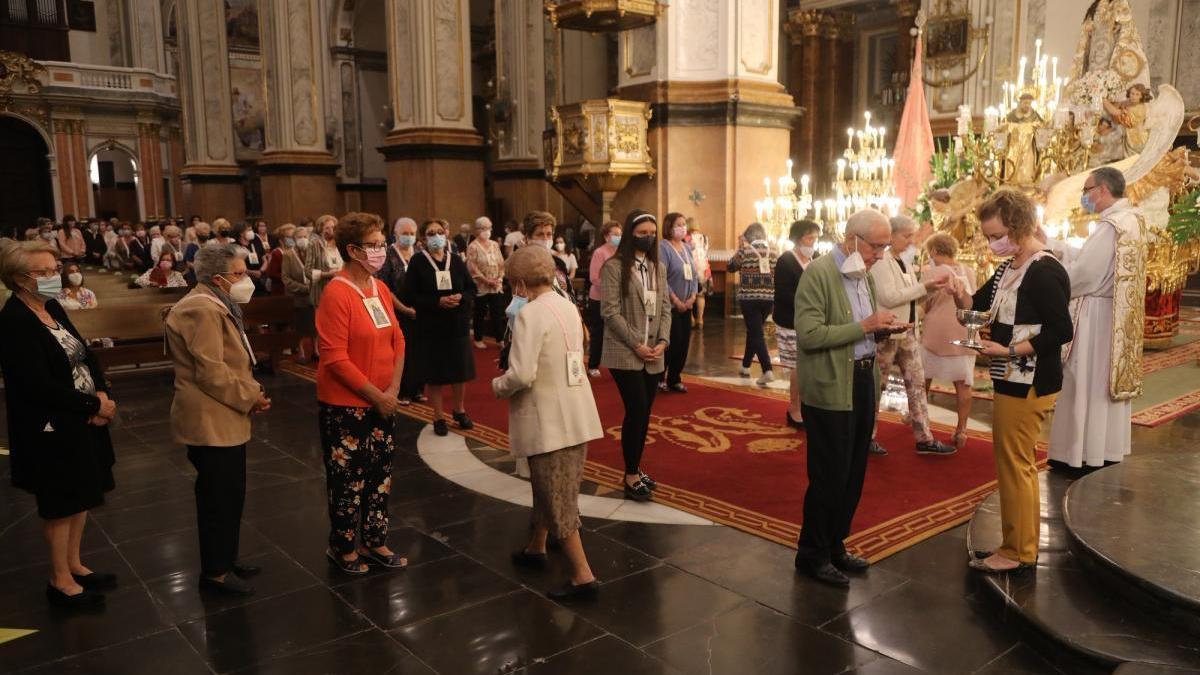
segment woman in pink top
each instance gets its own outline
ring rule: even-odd
[[[600,277],[603,266],[615,253],[622,234],[621,224],[615,221],[606,221],[601,228],[597,244],[592,253],[589,265],[589,279],[590,287],[587,305],[587,316],[589,339],[588,374],[592,377],[598,377],[603,345],[604,323],[600,313],[601,301],[601,284]]]
[[[926,377],[925,386],[927,392],[933,379],[954,383],[957,402],[957,427],[953,439],[955,447],[960,450],[965,446],[967,422],[971,407],[971,393],[976,355],[973,351],[951,345],[951,340],[966,338],[966,329],[958,321],[954,298],[948,293],[929,293],[924,302],[924,321],[921,334],[922,360]],[[940,233],[930,237],[924,244],[932,264],[923,270],[922,279],[931,279],[940,276],[957,278],[957,283],[950,286],[965,285],[967,293],[973,293],[976,285],[973,271],[955,261],[958,248],[956,240],[948,234]]]

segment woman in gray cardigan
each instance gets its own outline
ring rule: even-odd
[[[657,484],[640,467],[658,382],[664,370],[664,354],[668,345],[672,318],[666,269],[658,259],[657,223],[653,215],[636,208],[627,216],[621,240],[615,255],[604,264],[601,273],[601,315],[605,323],[601,363],[610,370],[625,407],[625,417],[622,424],[622,448],[625,466],[624,496],[635,501],[649,501]]]

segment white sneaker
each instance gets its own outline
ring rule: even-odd
[[[750,368],[745,367],[741,367],[739,370],[739,375],[742,377],[750,377],[751,373]]]
[[[474,346],[479,349],[486,349],[486,344],[482,341],[474,341]]]
[[[601,371],[598,369],[589,369],[588,372],[589,377],[597,378],[601,377]]]
[[[756,380],[757,385],[764,387],[775,380],[774,376],[773,371],[769,370],[764,372],[762,376]]]

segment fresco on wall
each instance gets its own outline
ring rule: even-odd
[[[264,148],[265,132],[265,107],[263,103],[263,83],[261,65],[257,61],[231,60],[229,71],[230,77],[232,116],[236,142],[235,155],[240,159],[256,157]]]
[[[259,50],[259,30],[257,0],[225,0],[225,10],[228,46],[232,49]]]

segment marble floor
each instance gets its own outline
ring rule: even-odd
[[[633,520],[613,517],[621,506],[598,501],[585,511],[584,545],[602,586],[598,601],[570,606],[549,602],[543,593],[562,579],[564,563],[554,558],[547,572],[534,574],[513,568],[508,558],[526,532],[529,510],[511,487],[511,499],[486,496],[458,478],[474,469],[422,456],[424,426],[401,417],[394,473],[390,545],[411,560],[409,569],[348,578],[330,569],[323,557],[326,516],[313,384],[288,375],[263,376],[275,407],[255,422],[242,541],[242,560],[263,567],[254,597],[235,599],[202,596],[196,589],[198,567],[191,466],[169,435],[170,376],[154,372],[116,377],[115,394],[124,418],[115,432],[117,490],[91,515],[84,539],[85,561],[97,570],[117,572],[122,582],[101,612],[68,616],[48,608],[41,594],[45,583],[44,546],[31,498],[8,485],[8,463],[0,456],[0,628],[32,629],[34,633],[0,644],[0,672],[141,674],[244,673],[547,673],[787,673],[1078,673],[1090,671],[1039,640],[996,605],[964,564],[964,527],[946,532],[880,562],[846,591],[824,587],[793,573],[792,550],[722,526],[685,523],[669,513]],[[711,321],[695,342],[691,373],[733,375],[741,322]],[[1135,449],[1194,444],[1200,417],[1194,413],[1157,429],[1134,428]],[[442,448],[447,453],[469,452],[504,478],[503,459],[456,441]],[[980,425],[990,421],[986,402],[975,402]],[[594,485],[584,487],[587,498],[610,499]]]

